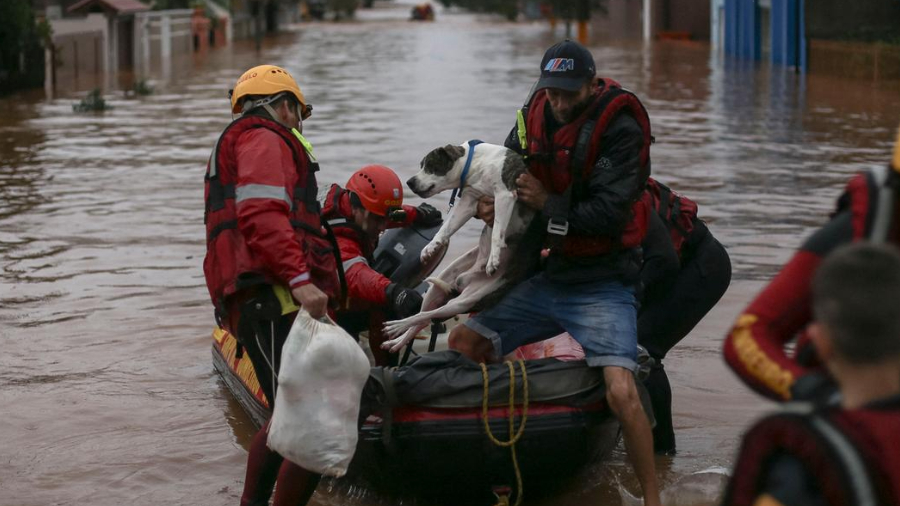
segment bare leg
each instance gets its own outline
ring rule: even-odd
[[[619,420],[622,426],[625,444],[629,459],[641,485],[646,506],[657,506],[661,504],[655,468],[652,434],[648,419],[640,402],[632,372],[624,368],[609,366],[603,369],[606,386],[606,398],[612,410]]]
[[[449,338],[449,348],[458,351],[469,358],[476,362],[491,362],[495,360],[493,346],[490,340],[482,336],[473,330],[463,325],[459,325],[451,331]]]

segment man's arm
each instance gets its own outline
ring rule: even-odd
[[[757,392],[775,400],[791,400],[790,389],[799,377],[810,372],[786,354],[785,345],[799,334],[811,320],[811,305],[810,285],[812,277],[824,257],[839,245],[852,241],[852,228],[850,212],[844,211],[836,216],[824,226],[813,234],[776,276],[741,314],[726,338],[723,351],[726,362],[741,379]]]
[[[582,183],[587,185],[587,198],[571,203],[567,216],[571,233],[583,235],[598,235],[613,236],[619,234],[626,226],[631,214],[631,207],[640,194],[646,181],[641,179],[640,162],[640,155],[643,144],[643,132],[635,119],[623,113],[615,119],[601,139],[601,151],[588,181]],[[565,214],[563,195],[549,194],[543,209],[544,216],[548,217]],[[579,188],[572,188],[576,193]]]
[[[269,273],[282,283],[292,289],[309,283],[309,272],[301,246],[290,223],[290,211],[291,205],[288,188],[288,176],[293,170],[293,158],[286,144],[273,132],[263,129],[254,129],[243,134],[240,138],[236,149],[238,173],[236,188],[236,199],[238,227],[253,253],[261,258]]]
[[[425,227],[429,227],[437,225],[442,221],[442,216],[440,211],[427,203],[422,203],[417,207],[409,205],[403,205],[402,209],[405,215],[403,221],[389,221],[387,228],[402,228],[414,225],[419,225]]]
[[[359,245],[352,239],[337,235],[337,242],[339,247],[347,285],[348,297],[354,300],[363,300],[378,306],[384,306],[387,302],[385,290],[390,283],[390,280],[370,267]]]

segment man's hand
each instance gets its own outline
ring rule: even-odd
[[[302,308],[308,312],[314,319],[320,319],[326,315],[328,300],[328,296],[312,283],[309,283],[292,289],[291,292],[295,300],[299,302]]]
[[[488,226],[493,227],[494,217],[494,198],[487,196],[482,196],[478,201],[476,209],[476,217],[484,221]]]
[[[403,319],[416,314],[420,311],[422,303],[422,297],[419,293],[412,289],[405,289],[394,283],[387,286],[385,291],[389,308],[395,317],[399,319]]]
[[[548,194],[543,185],[537,178],[527,173],[523,173],[516,180],[517,189],[515,193],[518,200],[539,211],[543,209],[548,196]]]
[[[439,210],[427,203],[421,203],[416,209],[416,218],[414,222],[415,225],[425,227],[432,227],[442,223],[442,218],[441,213]]]

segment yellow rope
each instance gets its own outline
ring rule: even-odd
[[[521,370],[523,385],[523,397],[522,418],[518,430],[515,429],[514,417],[515,413],[515,371],[513,363],[509,361],[505,362],[508,367],[510,376],[509,387],[509,415],[508,413],[510,439],[506,441],[500,441],[493,434],[490,428],[488,415],[489,399],[489,379],[488,370],[485,364],[481,363],[484,386],[482,408],[482,418],[486,434],[492,443],[498,446],[510,448],[517,484],[517,494],[515,506],[520,506],[523,495],[523,484],[520,469],[518,464],[515,445],[523,435],[527,420],[528,402],[528,385],[526,368],[523,360],[517,360]],[[498,496],[498,503],[494,506],[509,506],[509,496]]]

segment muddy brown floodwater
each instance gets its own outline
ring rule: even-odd
[[[166,79],[156,76],[154,95],[127,99],[120,91],[106,94],[114,109],[102,114],[74,114],[71,105],[94,85],[88,78],[53,100],[28,92],[0,99],[0,482],[0,503],[11,506],[160,504],[237,505],[252,426],[213,370],[210,353],[212,317],[201,270],[204,247],[202,180],[206,161],[217,136],[230,119],[226,92],[245,69],[268,61],[286,66],[298,79],[316,112],[304,126],[322,164],[321,182],[343,182],[352,171],[366,163],[386,163],[407,179],[430,148],[475,138],[501,144],[535,78],[543,50],[563,36],[542,24],[509,24],[493,17],[439,11],[435,23],[407,23],[408,4],[360,12],[357,22],[310,24],[265,42],[260,55],[248,43],[177,62]],[[664,486],[702,470],[731,464],[743,428],[769,406],[741,385],[720,360],[721,340],[734,317],[817,224],[823,223],[847,178],[855,171],[886,160],[900,115],[898,85],[799,75],[758,65],[720,61],[702,44],[656,42],[650,45],[595,40],[591,45],[601,73],[616,79],[645,99],[657,141],[652,150],[654,176],[699,202],[701,215],[732,256],[735,278],[723,300],[665,362],[673,385],[679,455],[657,460]],[[567,493],[545,504],[619,504],[618,483],[637,489],[621,451],[610,462],[587,473]],[[372,494],[322,485],[314,498],[314,504],[381,504]],[[473,244],[478,229],[472,224],[454,239],[452,255]],[[435,199],[445,210],[447,195]]]

